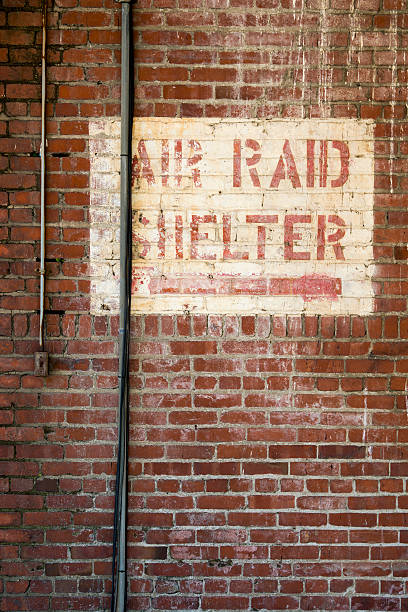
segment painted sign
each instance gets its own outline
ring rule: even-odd
[[[132,171],[133,247],[132,309],[141,312],[295,313],[366,314],[372,312],[373,148],[372,122],[352,120],[249,120],[148,118],[134,121]],[[90,125],[91,171],[91,251],[93,312],[117,309],[119,181],[119,122],[102,119]]]

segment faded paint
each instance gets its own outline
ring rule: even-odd
[[[372,122],[352,120],[285,120],[135,119],[133,134],[132,184],[133,228],[133,310],[145,312],[241,312],[367,314],[372,311],[373,147]],[[117,309],[118,291],[119,121],[97,120],[90,125],[91,172],[91,255],[93,312]]]

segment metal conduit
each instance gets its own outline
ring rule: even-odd
[[[47,14],[47,0],[42,0],[42,52],[41,75],[41,142],[40,149],[41,171],[40,200],[40,217],[41,221],[40,234],[40,267],[39,271],[40,277],[40,310],[39,337],[40,351],[43,351],[44,345],[44,309],[45,287],[45,181],[46,131],[45,125],[46,105],[46,36]]]
[[[38,271],[40,276],[39,303],[39,351],[34,353],[34,375],[43,377],[48,375],[48,353],[44,352],[45,330],[45,277],[46,273],[45,266],[45,227],[46,223],[45,214],[45,186],[46,164],[46,53],[47,31],[47,0],[41,0],[42,24],[42,41],[41,64],[41,132],[40,155],[40,266]]]
[[[118,0],[122,3],[121,44],[121,154],[120,177],[120,304],[119,327],[119,412],[118,425],[119,431],[115,501],[112,566],[112,589],[111,612],[125,612],[127,595],[126,549],[127,545],[127,498],[128,476],[128,423],[129,419],[128,392],[129,364],[129,334],[131,267],[131,200],[130,177],[132,121],[131,109],[133,97],[130,92],[131,78],[132,37],[131,0]]]

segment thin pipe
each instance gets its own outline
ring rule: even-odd
[[[115,502],[112,573],[112,591],[111,612],[125,612],[127,595],[126,549],[127,545],[127,498],[128,476],[128,424],[129,420],[128,391],[129,367],[129,330],[130,308],[131,252],[131,200],[130,177],[131,149],[131,105],[130,82],[131,46],[131,0],[120,0],[122,4],[121,47],[121,145],[120,212],[120,303],[119,326],[119,414],[118,425],[119,431]]]
[[[40,350],[44,349],[44,311],[45,289],[45,180],[46,164],[45,160],[46,156],[46,128],[45,124],[46,106],[46,38],[47,16],[47,0],[42,0],[42,48],[41,77],[41,143],[40,148],[41,170],[40,197],[40,224],[40,267],[39,271],[40,277],[40,307],[39,338]]]

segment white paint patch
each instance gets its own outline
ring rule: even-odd
[[[251,313],[368,314],[372,312],[373,294],[371,279],[373,270],[372,232],[373,228],[373,123],[368,121],[346,120],[250,120],[149,118],[135,120],[133,132],[133,284],[132,309],[139,312],[186,312]],[[92,312],[118,311],[120,122],[104,119],[90,122],[91,190],[91,230]]]

